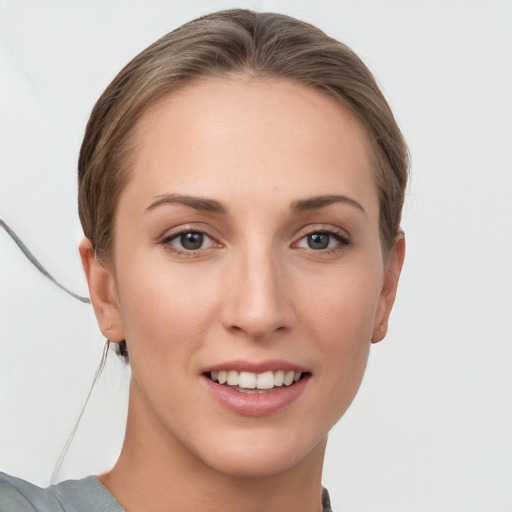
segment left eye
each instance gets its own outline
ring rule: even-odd
[[[168,245],[169,245],[178,250],[185,251],[195,251],[213,246],[214,244],[213,240],[207,235],[201,232],[191,231],[179,233],[163,241]]]
[[[315,250],[322,250],[331,248],[339,245],[343,245],[344,239],[340,236],[333,233],[325,232],[315,232],[309,234],[301,239],[297,244],[297,247],[303,248],[307,248]]]

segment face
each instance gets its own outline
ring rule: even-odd
[[[95,279],[93,269],[87,272],[99,322],[109,339],[127,341],[132,371],[129,429],[139,429],[149,439],[204,466],[228,475],[269,475],[296,466],[309,457],[321,458],[327,433],[349,406],[361,382],[371,341],[383,338],[401,264],[401,255],[384,263],[379,240],[379,207],[370,147],[358,122],[335,101],[322,94],[285,81],[234,78],[214,80],[187,87],[147,113],[137,127],[138,140],[129,181],[119,200],[115,230],[113,270]]]

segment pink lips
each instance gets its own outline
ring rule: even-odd
[[[247,362],[238,360],[224,363],[207,368],[203,374],[202,381],[208,390],[217,401],[229,410],[243,416],[255,417],[260,416],[265,416],[276,413],[288,407],[302,394],[308,383],[310,376],[306,369],[284,361]],[[214,382],[207,376],[211,371],[234,370],[240,372],[244,371],[258,373],[281,370],[299,372],[304,374],[300,380],[289,386],[275,387],[265,392],[257,393],[247,393],[241,392],[234,388]]]

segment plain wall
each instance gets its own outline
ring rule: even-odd
[[[511,512],[512,508],[512,266],[512,2],[508,0],[438,0],[256,1],[24,1],[0,1],[0,217],[12,227],[56,279],[82,295],[88,294],[76,248],[82,235],[76,209],[76,160],[87,117],[95,100],[117,72],[133,56],[157,38],[187,20],[213,10],[235,6],[282,12],[309,21],[352,47],[375,73],[409,143],[413,165],[403,222],[407,240],[407,259],[388,338],[372,348],[367,374],[354,404],[330,435],[324,478],[337,511]],[[89,306],[70,298],[36,271],[5,233],[0,230],[0,469],[46,486],[60,452],[83,406],[104,344]],[[112,356],[93,393],[59,477],[74,478],[109,469],[119,452],[124,429],[129,371]]]

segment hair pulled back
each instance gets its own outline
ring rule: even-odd
[[[138,55],[121,70],[95,104],[88,122],[79,157],[78,170],[79,193],[78,198],[79,214],[85,236],[91,241],[96,257],[101,264],[109,266],[113,263],[113,245],[116,209],[120,195],[129,178],[131,150],[135,147],[134,129],[138,121],[149,109],[174,91],[203,79],[241,75],[287,80],[321,91],[334,98],[351,111],[365,129],[375,157],[375,176],[379,197],[379,226],[382,251],[386,258],[399,230],[409,164],[407,147],[389,106],[369,70],[351,49],[309,24],[281,14],[255,12],[237,9],[218,12],[191,21],[164,36]],[[126,341],[116,345],[118,352],[127,360]]]
[[[288,80],[322,92],[336,99],[351,111],[365,129],[375,157],[375,176],[379,197],[379,226],[382,251],[386,257],[399,231],[409,165],[407,147],[388,104],[369,70],[351,49],[309,24],[284,15],[236,9],[213,13],[187,23],[164,36],[138,55],[122,69],[95,104],[88,122],[79,157],[78,170],[79,192],[78,196],[79,214],[85,236],[91,241],[97,259],[104,265],[112,265],[115,214],[119,198],[130,172],[130,150],[134,148],[133,132],[138,120],[153,106],[177,89],[202,79],[240,75]],[[116,348],[127,361],[126,341]]]
[[[85,235],[91,242],[99,261],[108,266],[111,262],[115,214],[120,194],[129,177],[130,150],[133,145],[133,132],[138,120],[152,106],[179,88],[201,79],[241,74],[288,80],[321,91],[337,99],[352,112],[366,130],[377,163],[375,172],[380,204],[380,236],[384,255],[388,252],[399,230],[408,170],[408,153],[406,145],[390,109],[369,70],[351,49],[309,24],[281,14],[252,12],[247,10],[228,10],[207,15],[185,24],[161,38],[137,56],[122,69],[98,100],[91,113],[80,152],[78,168],[79,194],[78,198],[80,218]]]

